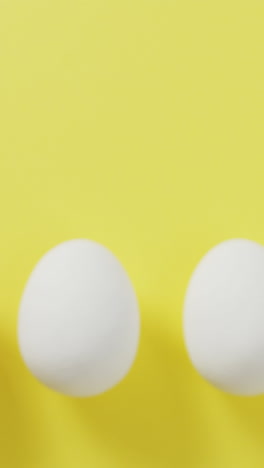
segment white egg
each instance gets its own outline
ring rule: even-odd
[[[220,244],[214,248],[201,260],[192,277],[187,290],[184,308],[184,331],[186,346],[191,360],[195,367],[202,376],[219,388],[231,393],[245,395],[252,395],[264,393],[264,247],[252,241],[240,239],[234,239]]]
[[[73,240],[61,244],[49,251],[36,266],[25,288],[20,307],[18,325],[18,337],[21,354],[26,364],[35,377],[54,390],[73,396],[90,396],[102,393],[117,384],[128,372],[134,360],[138,345],[140,325],[138,305],[135,293],[128,277],[122,266],[112,253],[100,244],[86,240]]]

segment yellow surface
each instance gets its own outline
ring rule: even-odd
[[[181,326],[182,304],[188,279],[198,260],[214,244],[231,237],[246,237],[264,243],[264,132],[264,26],[264,4],[258,0],[191,1],[161,0],[97,0],[93,1],[75,0],[2,0],[0,4],[0,314],[0,412],[0,467],[8,468],[262,468],[264,464],[264,397],[249,399],[228,396],[209,386],[193,370],[184,351]],[[43,253],[61,241],[75,237],[92,238],[108,246],[122,260],[134,284],[140,299],[143,331],[137,360],[129,376],[111,392],[93,399],[77,400],[58,395],[42,387],[25,369],[18,354],[16,342],[17,311],[21,293],[30,271]]]

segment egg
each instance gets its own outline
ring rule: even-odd
[[[138,302],[132,285],[123,267],[108,249],[93,241],[78,239],[65,242],[50,250],[39,262],[33,271],[26,285],[20,305],[18,321],[18,344],[24,362],[34,376],[51,389],[68,395],[80,397],[91,396],[102,393],[116,385],[128,372],[135,358],[139,342],[140,324]]]
[[[188,286],[184,304],[184,336],[187,350],[194,366],[201,375],[215,386],[227,392],[242,395],[255,395],[264,393],[264,247],[250,240],[234,239],[222,243],[210,250],[200,262],[194,272]]]

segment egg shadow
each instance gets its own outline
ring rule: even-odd
[[[41,420],[41,410],[39,405],[34,405],[34,401],[32,401],[32,393],[28,392],[27,381],[27,372],[22,363],[17,349],[14,343],[3,337],[0,338],[0,350],[2,358],[0,362],[1,383],[0,384],[0,409],[1,413],[0,436],[0,467],[25,468],[41,466],[47,450],[47,445],[49,437],[48,432],[45,433]]]
[[[231,413],[239,432],[245,439],[250,447],[255,450],[260,450],[264,459],[264,451],[263,447],[264,439],[263,425],[264,417],[264,395],[252,396],[236,396],[225,394],[226,405],[230,415]]]
[[[151,322],[144,320],[142,328],[141,343],[136,362],[127,377],[116,387],[103,395],[88,399],[71,399],[73,410],[83,429],[92,430],[96,437],[112,457],[122,457],[124,467],[151,468],[157,467],[164,468],[174,468],[180,464],[181,468],[193,468],[209,465],[210,454],[208,448],[210,437],[210,431],[203,413],[200,393],[197,389],[200,381],[189,362],[183,346]]]

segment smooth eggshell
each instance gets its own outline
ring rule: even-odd
[[[264,392],[264,247],[252,241],[240,239],[234,239],[220,244],[208,252],[198,265],[191,278],[186,295],[184,309],[184,331],[186,346],[192,362],[200,374],[216,386],[228,392],[245,395],[252,395]]]
[[[57,391],[74,396],[90,396],[104,392],[119,382],[129,370],[134,360],[138,346],[139,332],[139,315],[137,299],[129,278],[120,263],[110,251],[96,242],[85,240],[72,240],[61,244],[49,251],[36,266],[26,286],[20,306],[18,326],[19,347],[23,358],[30,371],[41,381],[49,387]]]

